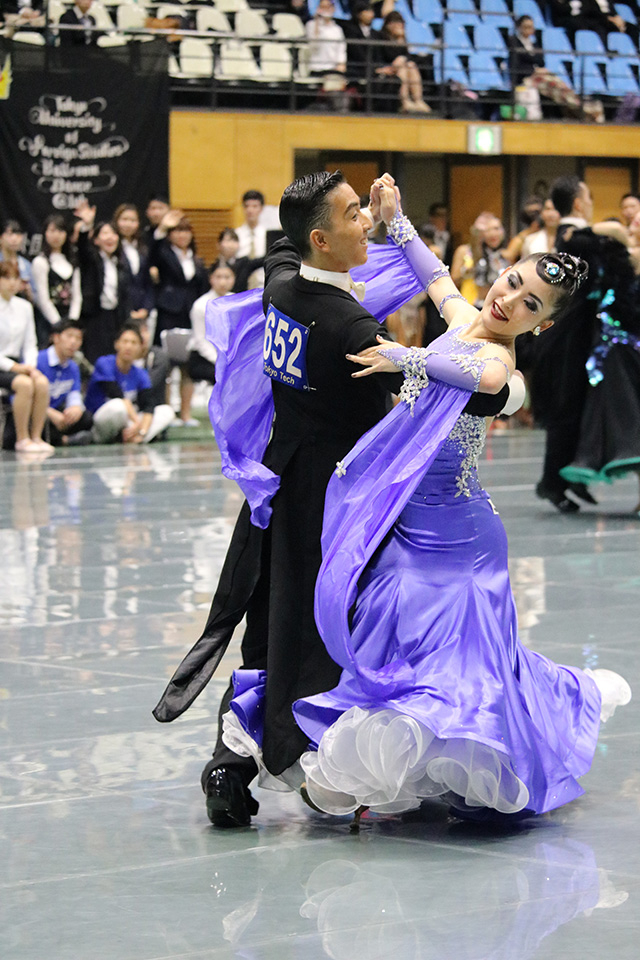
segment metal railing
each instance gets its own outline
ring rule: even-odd
[[[313,75],[308,58],[310,46],[306,38],[283,37],[272,33],[247,38],[228,31],[138,27],[105,29],[104,23],[95,27],[69,26],[48,21],[45,26],[28,31],[21,27],[22,41],[14,44],[15,49],[28,43],[28,33],[51,53],[70,36],[92,36],[105,55],[129,56],[132,71],[144,56],[146,41],[160,38],[167,43],[173,105],[205,105],[211,108],[296,111],[361,112],[368,114],[393,114],[400,109],[399,80],[379,74],[381,50],[393,50],[394,43],[377,40],[347,40],[349,52],[364,51],[355,70],[348,59],[346,72],[327,71],[324,76]],[[471,43],[445,44],[439,40],[428,44],[411,43],[410,51],[422,77],[425,100],[437,116],[476,120],[525,119],[527,115],[526,96],[520,92],[509,73],[509,54],[504,47],[478,51]],[[577,97],[579,107],[572,110],[545,97],[542,88],[544,112],[587,117],[584,109],[593,99],[602,100],[613,115],[624,93],[640,94],[640,62],[609,50],[603,55],[563,50],[545,50],[543,54],[566,72],[561,78]],[[181,5],[185,12],[202,9]],[[613,85],[619,96],[609,90]],[[75,48],[81,54],[82,44]]]

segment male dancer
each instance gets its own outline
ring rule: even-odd
[[[543,475],[536,488],[537,497],[549,500],[561,513],[573,513],[579,510],[579,504],[568,493],[594,505],[595,500],[584,484],[569,483],[560,475],[560,470],[572,462],[575,456],[580,433],[580,424],[588,387],[588,379],[585,364],[592,350],[599,326],[598,315],[608,271],[608,263],[613,258],[627,262],[629,274],[632,270],[625,244],[625,229],[616,221],[606,221],[589,226],[594,208],[589,187],[576,176],[563,176],[555,180],[551,188],[551,198],[561,217],[556,240],[556,249],[585,259],[589,265],[589,275],[560,323],[554,325],[537,347],[532,389],[535,412],[546,428],[546,443]]]
[[[153,714],[161,721],[172,720],[186,709],[203,688],[229,642],[233,630],[246,612],[247,625],[242,644],[243,668],[267,670],[266,708],[262,749],[265,766],[275,776],[291,767],[307,747],[307,739],[294,722],[291,705],[299,698],[329,689],[337,683],[341,669],[329,658],[313,620],[314,587],[321,560],[320,542],[325,490],[336,465],[366,431],[376,424],[390,408],[390,390],[398,392],[403,378],[393,374],[353,380],[354,365],[344,357],[376,344],[384,329],[351,295],[350,269],[367,261],[367,233],[380,217],[380,185],[394,186],[387,174],[373,185],[370,216],[361,210],[356,193],[338,172],[314,174],[298,179],[285,190],[280,206],[280,219],[287,238],[275,244],[266,261],[266,283],[263,304],[268,315],[264,349],[277,350],[282,341],[283,322],[309,331],[306,350],[306,390],[272,380],[275,415],[274,433],[263,462],[281,477],[269,528],[264,531],[250,524],[248,504],[241,509],[204,633],[178,669]],[[247,787],[258,771],[254,760],[234,754],[219,738],[213,757],[201,774],[209,818],[217,826],[246,826],[259,807]],[[220,718],[226,713],[233,692],[229,687],[220,707]],[[389,223],[396,206],[383,216]],[[293,367],[304,370],[297,357]]]

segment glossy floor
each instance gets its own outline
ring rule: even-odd
[[[0,809],[0,955],[7,960],[160,960],[196,958],[262,960],[513,960],[605,957],[636,960],[640,938],[640,616],[640,521],[628,512],[638,499],[632,479],[601,491],[601,505],[565,518],[533,496],[543,442],[539,433],[514,433],[491,440],[481,472],[509,532],[513,581],[524,642],[564,663],[609,666],[627,676],[638,697],[605,725],[583,799],[508,833],[455,823],[437,803],[411,818],[370,820],[355,837],[347,825],[312,813],[294,796],[257,791],[262,807],[252,829],[217,832],[206,821],[198,774],[210,751],[217,702],[237,655],[237,645],[205,693],[185,716],[171,725],[158,725],[149,713],[170,674],[202,626],[240,500],[236,487],[220,476],[218,455],[212,443],[68,451],[38,464],[4,454],[0,467]]]

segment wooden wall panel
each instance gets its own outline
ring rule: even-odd
[[[623,194],[631,192],[631,170],[627,167],[615,165],[609,166],[596,164],[584,166],[584,179],[590,188],[594,199],[594,222],[611,216],[620,217],[619,202]]]
[[[221,209],[207,210],[182,208],[190,221],[194,231],[198,254],[208,267],[217,257],[217,239],[220,233],[224,228],[232,225],[232,209]]]
[[[503,213],[503,170],[501,162],[485,164],[452,164],[450,168],[450,179],[449,198],[451,230],[455,245],[468,241],[469,228],[479,214],[484,211],[489,211],[502,219]]]

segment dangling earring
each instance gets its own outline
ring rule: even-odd
[[[540,325],[538,325],[534,328],[533,333],[533,335],[537,337],[538,336],[539,336],[541,332],[541,328]]]

